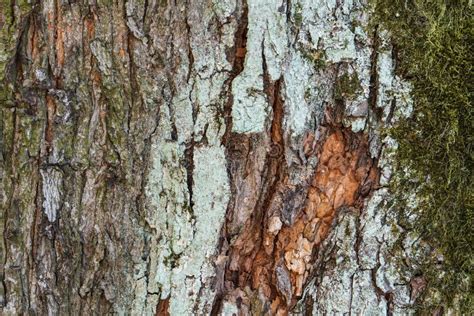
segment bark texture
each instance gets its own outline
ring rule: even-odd
[[[74,1],[50,0],[39,1],[9,0],[0,2],[0,59],[2,82],[1,134],[0,301],[2,314],[129,314],[134,315],[273,314],[408,314],[424,282],[412,274],[417,255],[413,248],[417,238],[400,226],[387,187],[391,177],[395,142],[381,132],[411,110],[410,86],[395,75],[396,62],[386,33],[369,24],[370,10],[364,0],[293,0],[289,1],[250,0],[164,1],[160,0]],[[395,242],[404,245],[397,251],[392,250]]]

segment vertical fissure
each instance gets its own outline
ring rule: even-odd
[[[382,108],[377,106],[378,98],[378,83],[379,79],[378,70],[378,61],[380,41],[378,34],[378,26],[375,26],[372,35],[372,45],[371,50],[372,50],[370,58],[371,62],[370,69],[370,76],[369,91],[368,102],[374,116],[374,123],[380,122],[382,115]],[[371,116],[369,112],[369,121]]]
[[[227,159],[227,170],[231,195],[226,212],[226,219],[221,229],[220,236],[217,247],[218,251],[227,256],[229,251],[230,236],[227,230],[227,221],[230,220],[232,212],[234,211],[236,190],[232,172],[232,168],[233,160],[238,156],[243,153],[241,148],[243,139],[232,132],[232,109],[234,100],[232,93],[232,84],[235,78],[243,71],[247,50],[248,16],[248,8],[247,1],[243,0],[240,14],[236,31],[234,35],[234,47],[227,53],[227,59],[232,62],[232,68],[229,78],[225,81],[226,88],[222,93],[222,97],[227,99],[223,109],[223,115],[226,129],[221,139],[221,143],[226,147],[225,151]],[[225,266],[220,266],[217,272],[216,280],[214,285],[216,292],[211,309],[211,315],[219,315],[222,308],[223,298],[225,294],[225,278],[228,262],[223,264]]]
[[[3,240],[4,254],[2,272],[2,283],[4,290],[3,297],[4,295],[4,300],[3,305],[7,306],[9,299],[9,290],[7,286],[7,282],[5,280],[5,269],[7,266],[9,254],[8,235],[10,234],[9,229],[9,222],[13,206],[17,183],[16,177],[13,177],[10,189],[11,189],[10,195],[8,199],[8,207],[4,210],[3,215]],[[17,110],[18,109],[14,108],[12,118],[13,124],[11,144],[12,151],[11,162],[10,160],[12,174],[16,174],[15,162],[15,158],[17,153],[16,147],[17,147],[18,123],[18,117]]]
[[[227,55],[232,61],[232,69],[230,75],[225,84],[227,88],[222,92],[224,93],[223,97],[227,98],[227,102],[224,106],[223,112],[226,129],[221,141],[227,148],[227,152],[229,152],[229,146],[232,136],[232,109],[233,105],[232,84],[235,78],[243,71],[247,48],[248,16],[248,8],[246,0],[242,1],[242,11],[234,37],[234,42],[235,44],[232,51]]]
[[[193,211],[194,204],[193,197],[193,181],[194,167],[195,169],[194,162],[194,155],[195,143],[194,132],[191,137],[191,139],[186,145],[186,147],[184,151],[184,157],[185,159],[184,164],[186,171],[186,179],[187,187],[189,195],[189,209],[192,213]]]

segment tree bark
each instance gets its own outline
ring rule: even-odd
[[[290,1],[250,0],[169,1],[145,0],[33,1],[11,0],[0,2],[2,96],[1,127],[1,242],[0,301],[2,314],[38,314],[225,315],[348,314],[369,315],[409,313],[424,281],[413,276],[415,236],[400,225],[387,187],[391,180],[396,142],[382,132],[411,111],[410,86],[395,74],[396,62],[387,34],[369,23],[371,11],[365,1],[294,0]],[[395,242],[404,245],[394,252]]]

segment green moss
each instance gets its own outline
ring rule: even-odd
[[[179,265],[179,261],[181,256],[180,254],[175,254],[170,248],[171,253],[170,255],[164,258],[164,264],[169,267],[171,268],[175,268]]]
[[[357,19],[353,19],[350,24],[350,28],[351,32],[355,33],[357,27],[362,27],[362,23],[358,20]]]
[[[334,98],[337,100],[353,99],[362,89],[361,84],[360,86],[360,81],[356,73],[350,75],[345,73],[336,80],[336,82],[334,94]]]
[[[302,25],[303,19],[302,12],[302,8],[300,4],[298,2],[295,7],[294,17],[294,21],[296,26],[299,27]]]
[[[27,12],[32,9],[31,8],[32,4],[30,3],[33,1],[27,0],[20,0],[16,2],[22,13],[23,12]]]
[[[302,50],[302,54],[304,58],[311,62],[314,66],[316,70],[321,70],[325,68],[326,66],[326,55],[324,50],[318,49],[312,49],[310,50]]]
[[[250,298],[251,302],[251,314],[254,315],[265,315],[265,307],[262,301],[259,297],[257,293],[252,293]]]
[[[308,102],[310,99],[312,95],[311,90],[310,88],[306,88],[305,91],[304,95],[304,99]]]
[[[408,192],[416,192],[419,203],[416,208],[419,219],[413,226],[427,242],[441,253],[444,259],[441,264],[436,264],[435,256],[428,256],[423,264],[423,273],[428,280],[428,289],[420,306],[423,311],[443,307],[454,308],[465,314],[474,309],[473,283],[474,247],[474,183],[473,179],[474,137],[474,108],[472,104],[473,78],[473,53],[474,33],[472,2],[467,0],[373,0],[375,11],[375,22],[390,31],[397,55],[397,73],[413,83],[414,112],[412,117],[403,121],[393,129],[392,134],[400,144],[398,154],[399,168],[407,166],[412,172],[395,183],[397,192],[401,192],[401,202],[409,203],[402,198]]]
[[[103,7],[110,7],[114,5],[114,1],[112,0],[101,0],[97,1],[98,6]]]
[[[351,230],[349,226],[350,225],[346,225],[344,229],[344,234],[346,237],[350,237],[351,235]]]

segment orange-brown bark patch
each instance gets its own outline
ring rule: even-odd
[[[359,190],[368,182],[375,183],[377,174],[373,161],[368,156],[368,146],[366,137],[344,130],[334,130],[326,139],[319,153],[319,162],[311,185],[308,190],[306,205],[303,211],[292,226],[284,227],[277,236],[275,255],[277,262],[279,256],[284,257],[284,262],[290,274],[293,296],[292,302],[287,302],[289,306],[294,304],[296,298],[302,295],[303,286],[311,272],[313,252],[328,235],[338,210],[342,207],[356,207],[360,197]]]
[[[364,198],[378,180],[375,162],[369,155],[367,136],[361,133],[356,134],[346,128],[332,128],[321,144],[316,148],[314,134],[308,134],[303,141],[303,151],[306,156],[315,155],[319,158],[317,167],[306,191],[306,201],[301,210],[295,210],[296,218],[290,223],[284,224],[277,214],[261,214],[249,220],[248,224],[233,244],[227,277],[237,288],[243,289],[248,286],[267,299],[269,312],[273,315],[285,315],[302,295],[305,283],[313,272],[313,266],[318,248],[330,232],[338,212],[342,208],[359,208],[363,203]],[[286,177],[280,179],[278,188],[285,190],[288,186]],[[276,128],[272,134],[274,140],[278,140],[280,135]],[[282,197],[280,208],[286,207],[287,201]],[[368,187],[369,191],[362,193]]]
[[[95,33],[95,28],[94,19],[90,17],[89,17],[85,19],[84,22],[86,33],[88,39],[92,39],[94,37]]]
[[[165,298],[167,299],[160,300],[156,307],[155,315],[158,316],[168,316],[170,315],[169,310],[169,298]]]
[[[62,68],[64,64],[65,55],[64,46],[64,30],[60,25],[57,26],[56,39],[56,44],[57,64],[60,70]]]

